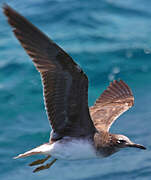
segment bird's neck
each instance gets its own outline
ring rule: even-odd
[[[114,135],[111,134],[107,132],[98,132],[94,134],[94,145],[99,156],[100,155],[106,157],[111,155],[119,150],[114,144]]]

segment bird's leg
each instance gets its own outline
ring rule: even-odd
[[[35,171],[33,171],[34,173],[45,169],[46,169],[50,168],[56,161],[58,159],[55,159],[49,163],[45,164],[47,165],[40,166],[33,170]]]
[[[29,164],[29,166],[34,166],[35,165],[42,164],[52,156],[48,155],[46,158],[37,160]]]

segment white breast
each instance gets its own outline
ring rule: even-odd
[[[47,150],[47,154],[49,154],[54,157],[58,159],[74,160],[85,159],[95,158],[97,157],[96,152],[93,146],[90,141],[89,141],[85,139],[79,139],[67,137],[64,137],[64,138],[50,145],[49,149],[49,153]]]

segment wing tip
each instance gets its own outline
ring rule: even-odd
[[[109,83],[109,85],[105,91],[104,89],[104,91],[99,98],[98,100],[97,98],[96,104],[99,103],[104,104],[112,102],[118,102],[123,99],[124,101],[124,99],[129,102],[132,101],[131,103],[133,106],[134,102],[134,97],[132,92],[130,88],[124,81],[120,79],[121,80],[115,80]]]
[[[2,8],[3,12],[7,17],[9,10],[12,10],[10,6],[6,3],[3,3]]]
[[[128,85],[122,80],[121,79],[119,80],[114,80],[111,85],[108,86],[109,90],[111,86],[115,87],[113,88],[117,90],[117,92],[124,94],[122,95],[126,94],[124,95],[129,95],[133,96],[132,91]]]

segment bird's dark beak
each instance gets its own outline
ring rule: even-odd
[[[129,144],[128,147],[133,147],[141,149],[146,150],[146,146],[145,148],[143,145],[132,143],[133,144]]]

